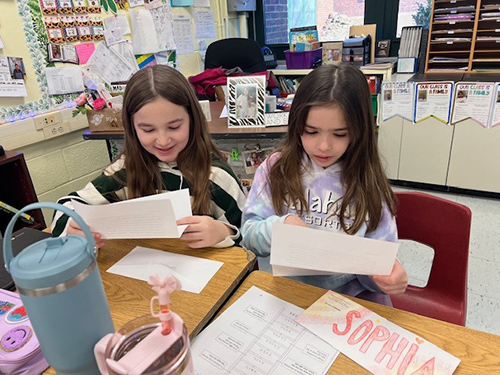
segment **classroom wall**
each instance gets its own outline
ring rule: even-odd
[[[24,154],[27,164],[39,201],[54,201],[70,192],[84,187],[86,183],[99,174],[104,167],[110,163],[105,141],[84,141],[81,134],[88,126],[87,118],[81,115],[73,119],[70,108],[60,111],[63,122],[62,132],[55,135],[36,129],[34,120],[30,118],[12,123],[0,124],[0,143],[5,149],[18,151]],[[15,0],[1,0],[0,5],[0,33],[6,48],[0,50],[0,54],[7,56],[23,57],[27,75],[26,86],[28,98],[0,98],[0,107],[10,107],[38,100],[41,96],[31,58],[28,50],[21,20]],[[247,37],[240,34],[240,23],[245,19],[234,12],[228,14],[227,22],[221,23],[217,21],[225,9],[220,7],[226,0],[210,0],[216,23],[217,39],[224,37]],[[194,38],[195,52],[191,54],[179,55],[178,60],[181,71],[186,77],[200,73],[204,68],[198,48],[198,40]],[[172,8],[174,14],[192,14],[193,8]],[[45,210],[44,215],[47,225],[51,222],[52,212]],[[214,40],[207,39],[207,45]],[[246,27],[241,32],[245,33]]]

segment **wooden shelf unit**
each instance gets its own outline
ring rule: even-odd
[[[490,73],[500,73],[500,0],[435,0],[432,5],[431,18],[425,69],[425,73],[439,73],[460,72],[469,73],[473,72]],[[455,19],[439,19],[440,16],[449,17],[464,17]],[[442,60],[448,58],[453,60]]]
[[[17,209],[20,209],[31,203],[38,202],[31,178],[25,162],[24,156],[22,153],[11,151],[5,151],[5,155],[0,157],[0,174],[2,182],[0,185],[0,201],[1,201]],[[26,212],[34,218],[35,224],[29,224],[19,219],[14,226],[14,231],[26,227],[37,229],[44,229],[46,226],[41,209]],[[0,209],[0,232],[3,234],[13,215]]]

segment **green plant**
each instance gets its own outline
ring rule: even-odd
[[[414,20],[416,25],[422,25],[424,29],[428,29],[429,28],[431,12],[432,0],[428,0],[426,5],[420,4],[422,3],[417,3],[417,11],[416,13],[412,15],[413,21]]]

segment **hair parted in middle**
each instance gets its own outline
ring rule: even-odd
[[[304,168],[304,157],[305,151],[302,145],[301,137],[304,133],[309,110],[317,106],[325,107],[338,106],[342,112],[349,130],[350,144],[340,160],[343,164],[342,179],[344,190],[339,215],[342,228],[345,232],[351,234],[356,233],[368,217],[368,232],[375,230],[381,218],[383,202],[387,204],[391,213],[395,215],[395,196],[381,165],[377,146],[369,88],[366,78],[360,70],[351,64],[342,64],[339,66],[329,65],[316,68],[302,80],[294,98],[289,116],[288,132],[283,145],[278,151],[282,155],[271,168],[268,181],[270,185],[274,209],[280,215],[286,214],[284,206],[297,206],[301,216],[307,204],[301,178]],[[347,227],[343,218],[354,214],[352,226]]]
[[[166,99],[172,103],[184,107],[189,115],[189,138],[186,147],[179,153],[176,163],[184,178],[192,189],[193,201],[193,215],[210,214],[210,179],[212,154],[223,162],[224,158],[210,137],[206,120],[193,88],[186,78],[175,69],[162,65],[143,68],[135,73],[127,84],[124,97],[122,117],[125,133],[125,142],[124,147],[126,175],[129,199],[159,193],[165,188],[156,157],[147,152],[140,143],[133,122],[133,115],[139,111],[143,106],[160,98]]]

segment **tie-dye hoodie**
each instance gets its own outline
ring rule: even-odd
[[[268,264],[271,245],[271,228],[273,222],[283,222],[288,214],[298,214],[294,206],[283,210],[288,213],[279,217],[274,210],[268,180],[269,169],[279,157],[278,152],[267,159],[256,171],[252,185],[243,213],[241,230],[243,237],[242,244],[259,256],[259,264],[261,268]],[[305,196],[308,206],[301,217],[310,227],[335,232],[343,232],[338,215],[340,208],[340,199],[343,195],[343,189],[341,181],[342,162],[339,162],[327,168],[320,167],[313,162],[305,155],[303,162],[306,167],[302,179],[305,190]],[[332,275],[292,277],[297,280],[323,288],[354,296],[357,296],[390,305],[390,299],[380,291],[376,285],[368,276],[336,273]],[[381,219],[377,228],[370,233],[366,233],[367,225],[363,224],[355,235],[369,238],[397,242],[397,230],[395,220],[385,204],[384,206]],[[345,221],[348,226],[353,223],[352,219],[346,217]]]

